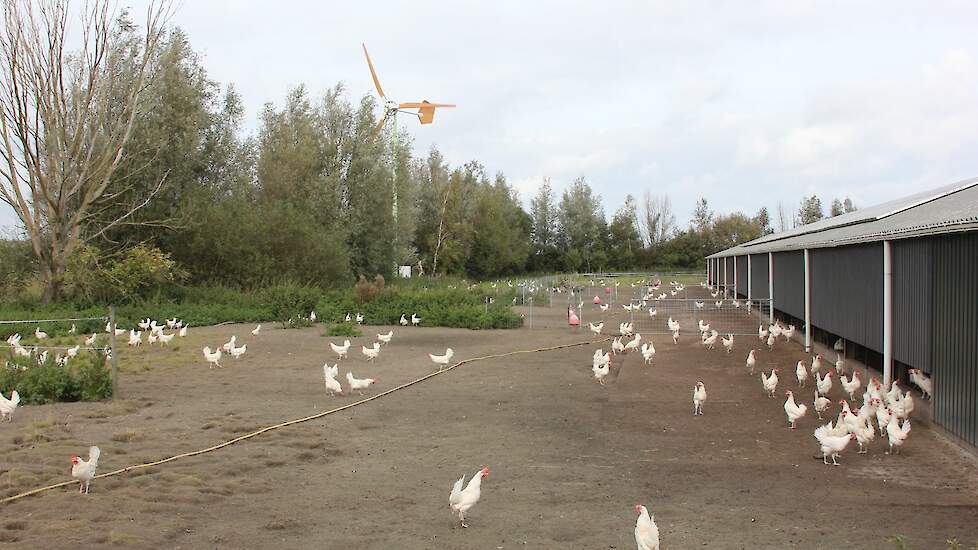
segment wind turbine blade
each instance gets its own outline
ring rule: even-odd
[[[412,108],[435,107],[456,107],[456,104],[442,104],[438,103],[418,102],[408,102],[404,103],[400,103],[397,108]]]
[[[369,136],[367,142],[373,142],[377,136],[383,128],[387,120],[387,115],[385,114],[379,119],[377,124],[372,131]]]
[[[386,97],[383,91],[374,67],[368,52],[364,43],[362,45],[366,58],[371,74],[374,83],[380,97],[386,99]]]

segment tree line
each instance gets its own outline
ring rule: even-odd
[[[419,155],[406,131],[394,137],[389,128],[373,141],[369,138],[380,106],[370,95],[351,102],[341,83],[317,96],[301,85],[291,89],[281,107],[266,103],[254,133],[245,132],[243,102],[233,87],[212,81],[186,35],[178,29],[163,30],[161,18],[152,29],[139,30],[124,12],[109,22],[105,11],[100,46],[104,61],[67,53],[37,74],[64,74],[66,83],[59,100],[65,105],[92,105],[71,117],[53,118],[35,132],[48,133],[57,147],[30,148],[31,128],[17,129],[25,121],[11,92],[18,74],[3,74],[4,134],[25,136],[20,147],[3,146],[5,160],[64,153],[37,163],[31,174],[51,180],[43,189],[33,180],[15,190],[19,169],[15,167],[0,184],[0,198],[14,207],[26,231],[34,270],[44,281],[46,302],[83,291],[102,280],[120,286],[140,286],[151,280],[256,288],[282,279],[325,286],[350,282],[359,276],[392,275],[397,265],[411,265],[428,275],[457,274],[484,279],[532,272],[623,270],[653,267],[700,268],[704,256],[773,231],[766,207],[751,216],[739,213],[715,215],[702,198],[689,227],[678,227],[669,197],[646,192],[640,201],[630,194],[608,221],[599,197],[581,176],[558,195],[548,179],[528,203],[528,209],[501,172],[492,174],[476,160],[452,167],[435,147]],[[11,30],[25,16],[15,0],[4,3],[8,30],[2,45],[7,59],[19,49],[46,47],[43,39],[32,45]],[[103,155],[109,164],[89,165],[79,161],[79,152]],[[80,147],[62,135],[72,132],[91,139]],[[34,103],[43,104],[49,91],[35,90]],[[25,257],[6,246],[5,257]],[[104,181],[89,181],[95,167]],[[30,187],[21,201],[16,193]]]

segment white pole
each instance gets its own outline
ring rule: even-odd
[[[768,255],[769,271],[768,275],[769,283],[769,293],[770,319],[770,323],[774,323],[774,310],[775,304],[774,300],[773,285],[774,270],[773,261],[773,253],[769,252]]]
[[[751,260],[751,256],[749,253],[747,256],[747,285],[748,287],[747,292],[747,296],[748,304],[750,304],[752,296],[752,279]]]
[[[725,255],[723,258],[723,296],[719,297],[722,299],[727,297],[727,258]]]
[[[733,295],[733,299],[736,300],[737,298],[738,279],[737,266],[737,256],[733,256],[733,288],[734,290]]]
[[[892,333],[892,315],[893,311],[892,302],[892,272],[891,241],[885,240],[883,244],[884,261],[883,268],[883,359],[883,377],[885,385],[889,385],[892,380],[892,354],[893,350]]]
[[[805,315],[805,350],[807,354],[811,351],[811,293],[810,254],[809,249],[804,249],[804,293]]]

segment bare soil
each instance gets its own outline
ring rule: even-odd
[[[902,455],[884,456],[885,444],[877,439],[867,456],[848,448],[839,467],[823,466],[812,431],[818,425],[811,414],[788,431],[781,399],[766,398],[757,377],[748,377],[743,360],[757,338],[739,338],[733,354],[705,350],[694,333],[673,346],[670,337],[655,335],[655,365],[647,368],[638,354],[617,357],[606,387],[595,383],[589,366],[594,345],[471,363],[373,402],[303,424],[277,430],[212,453],[93,482],[90,495],[80,495],[73,485],[2,506],[0,547],[439,549],[448,548],[633,548],[634,503],[645,503],[655,515],[665,548],[895,548],[887,537],[904,534],[909,548],[934,549],[957,537],[967,548],[978,542],[978,475],[973,460],[917,422]],[[91,443],[102,447],[101,472],[205,447],[280,421],[305,416],[360,399],[359,395],[331,397],[324,391],[320,366],[333,357],[319,328],[282,331],[266,325],[260,338],[250,336],[251,326],[194,327],[178,347],[126,350],[120,400],[20,408],[12,423],[0,425],[0,492],[7,495],[68,478],[70,453],[84,454]],[[567,328],[562,307],[534,309],[534,329],[491,331],[395,327],[394,341],[369,365],[358,348],[389,327],[366,327],[339,372],[380,379],[374,394],[433,371],[426,354],[454,347],[457,359],[594,339],[586,330]],[[487,465],[492,469],[466,530],[454,523],[446,503],[453,480]],[[761,352],[761,366],[782,368],[782,389],[795,388],[792,365],[805,354],[797,344],[781,344],[772,352]],[[223,369],[208,369],[199,348],[217,346],[234,333],[250,350],[241,360],[225,359]],[[709,394],[704,416],[692,416],[691,390],[697,380],[704,380]],[[605,331],[625,317],[616,311],[609,316]],[[832,397],[845,396],[837,384]]]

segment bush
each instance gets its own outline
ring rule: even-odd
[[[308,316],[311,311],[315,309],[322,292],[317,288],[303,285],[293,282],[283,282],[264,289],[260,294],[260,301],[268,310],[274,319],[285,321],[291,318],[302,316]]]
[[[361,305],[368,303],[374,299],[385,287],[385,278],[381,275],[377,275],[373,283],[367,281],[362,274],[355,286],[357,298],[357,302]]]
[[[5,368],[0,369],[0,391],[7,396],[14,390],[18,391],[22,403],[31,405],[84,400],[89,401],[107,398],[112,395],[111,375],[101,356],[89,353],[80,355],[70,361],[67,368],[57,366],[52,358],[40,366],[35,364],[33,359],[17,358],[8,362]]]
[[[340,323],[333,323],[329,325],[323,336],[328,337],[342,336],[349,337],[355,337],[362,336],[361,330],[353,323],[342,322]]]
[[[168,283],[172,283],[186,275],[170,257],[169,253],[163,252],[157,248],[143,244],[138,244],[122,253],[121,257],[114,259],[107,258],[97,247],[89,245],[79,247],[68,259],[64,281],[66,290],[69,295],[92,302],[132,302],[140,298],[144,298],[151,292]]]

